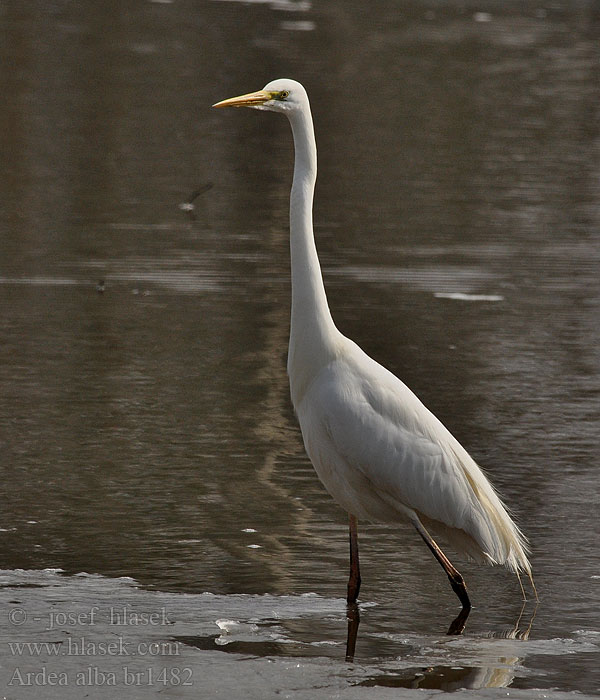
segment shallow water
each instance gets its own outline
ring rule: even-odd
[[[457,603],[438,567],[412,531],[396,527],[361,525],[362,603],[354,663],[364,670],[338,687],[430,687],[448,690],[497,684],[530,691],[597,693],[600,588],[598,455],[600,311],[598,82],[600,13],[594,3],[516,4],[330,3],[146,2],[128,8],[82,3],[70,9],[42,4],[10,5],[2,11],[3,81],[0,232],[0,457],[4,488],[0,537],[1,567],[131,577],[143,588],[178,595],[215,594],[220,602],[201,630],[186,629],[186,648],[217,673],[194,680],[194,690],[214,688],[227,669],[213,660],[224,656],[287,663],[293,658],[327,658],[302,692],[313,692],[345,662],[346,622],[342,599],[347,571],[346,517],[323,490],[307,460],[289,401],[285,370],[289,306],[287,215],[292,145],[286,122],[275,115],[208,109],[218,99],[259,88],[271,78],[289,74],[305,83],[311,95],[320,157],[314,225],[332,312],[340,329],[405,380],[485,467],[530,539],[540,605],[522,608],[518,582],[505,571],[461,564],[475,606],[462,639],[444,637]],[[269,616],[257,610],[264,593],[285,607],[273,635]],[[265,673],[253,689],[259,698],[275,677]],[[235,623],[224,644],[217,618]],[[290,595],[301,612],[297,617],[285,609]]]
[[[370,653],[346,659],[346,601],[307,593],[303,596],[156,592],[145,590],[129,577],[110,578],[82,573],[70,577],[53,569],[40,571],[0,571],[0,600],[10,622],[2,633],[2,666],[9,698],[39,697],[41,686],[47,700],[72,696],[108,697],[145,698],[153,693],[177,697],[197,696],[198,691],[211,697],[261,698],[274,693],[294,698],[333,697],[365,698],[376,692],[378,698],[427,698],[448,690],[457,698],[476,697],[568,700],[593,696],[549,688],[552,663],[568,657],[573,668],[585,672],[598,662],[599,634],[579,631],[567,638],[529,639],[509,633],[499,637],[472,634],[460,637],[426,633],[365,631],[361,637],[371,645]],[[364,604],[363,612],[375,609],[372,604]]]

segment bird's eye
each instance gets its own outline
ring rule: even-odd
[[[285,90],[284,90],[279,93],[279,99],[286,99],[289,95],[289,91]]]

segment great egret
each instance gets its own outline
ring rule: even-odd
[[[407,521],[412,523],[446,573],[462,605],[463,620],[471,606],[463,578],[430,535],[429,528],[439,533],[459,552],[481,562],[504,565],[517,574],[524,570],[533,584],[527,542],[483,472],[457,440],[403,382],[363,352],[355,343],[340,333],[335,326],[329,310],[313,233],[312,206],[317,170],[317,153],[308,95],[300,83],[285,78],[269,82],[262,90],[217,102],[214,107],[246,107],[284,113],[291,123],[295,149],[295,162],[290,201],[290,235],[292,288],[291,325],[287,366],[292,400],[301,428],[306,451],[328,493],[349,513],[350,565],[347,599],[349,604],[357,601],[361,581],[358,554],[357,518],[373,521]]]

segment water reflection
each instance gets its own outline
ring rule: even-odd
[[[527,640],[530,635],[539,602],[536,600],[533,609],[526,613],[527,601],[524,601],[518,617],[513,627],[495,632],[489,632],[485,635],[489,638],[516,639]],[[347,619],[346,661],[352,662],[355,656],[360,620],[360,608],[358,604],[348,604],[346,613]],[[450,624],[447,633],[448,637],[463,634],[471,609],[463,608],[457,616]],[[526,614],[526,627],[521,625]]]
[[[353,684],[368,687],[395,687],[436,689],[450,692],[459,688],[478,689],[510,686],[528,654],[527,641],[536,609],[527,611],[528,622],[522,626],[525,606],[512,628],[488,633],[485,638],[465,640],[457,645],[440,638],[386,634],[367,632],[371,647],[368,657],[379,659],[371,673],[362,674]],[[343,661],[341,640],[337,636],[337,620],[332,617],[321,620],[285,619],[276,614],[273,619],[260,619],[256,617],[249,621],[227,618],[215,620],[220,633],[206,636],[177,636],[176,640],[188,646],[205,651],[218,649],[223,652],[248,657],[291,658],[300,660],[310,657],[325,657]],[[347,608],[348,630],[345,661],[349,666],[364,669],[365,657],[363,653],[356,654],[359,607],[355,605]]]
[[[459,667],[433,666],[392,671],[362,681],[357,685],[369,687],[412,688],[427,689],[434,689],[449,692],[461,689],[467,689],[474,690],[486,688],[498,688],[511,686],[514,676],[514,667],[522,661],[517,657],[499,657],[494,666]]]

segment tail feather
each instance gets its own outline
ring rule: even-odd
[[[480,517],[478,523],[485,522],[486,528],[477,527],[470,533],[478,543],[481,552],[490,564],[504,565],[518,576],[520,572],[524,572],[530,581],[537,600],[537,595],[529,559],[530,547],[527,539],[509,514],[509,510],[504,504],[493,486],[479,467],[460,445],[460,450],[454,450],[455,456],[474,495],[474,504]]]

